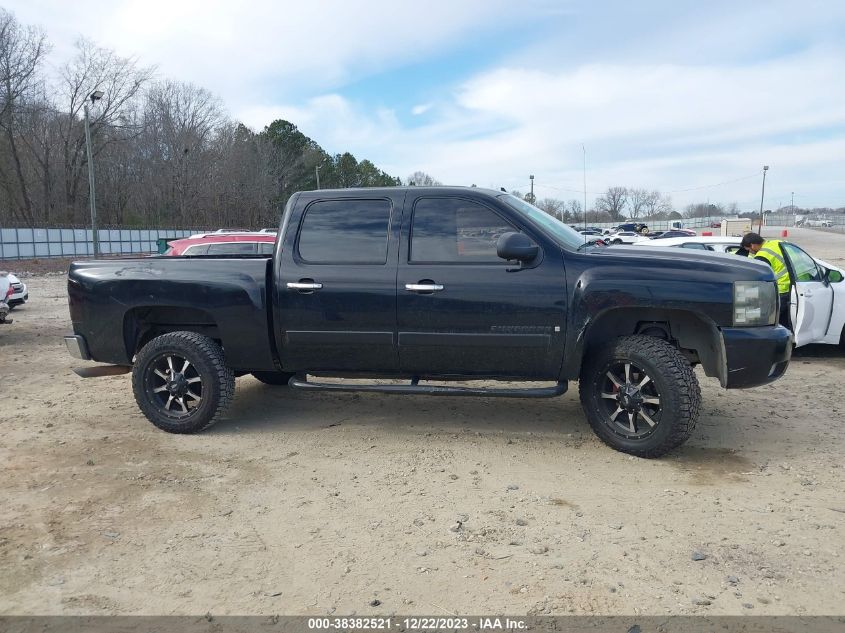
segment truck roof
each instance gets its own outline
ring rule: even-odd
[[[390,193],[424,190],[427,193],[443,194],[470,193],[476,193],[485,196],[498,196],[510,193],[492,189],[479,187],[455,186],[398,186],[392,187],[354,188],[312,190],[299,192],[302,196],[323,196],[327,194],[342,196],[366,194],[371,195],[382,195]]]

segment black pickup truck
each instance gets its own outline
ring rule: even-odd
[[[285,209],[273,255],[168,257],[74,263],[69,270],[68,291],[74,334],[64,339],[73,356],[131,369],[134,394],[140,409],[157,428],[176,433],[200,432],[219,418],[234,395],[235,377],[250,374],[265,383],[299,389],[476,396],[549,397],[565,393],[569,381],[580,380],[580,398],[593,431],[612,448],[645,457],[658,456],[686,441],[692,431],[700,409],[700,389],[692,367],[699,364],[725,388],[746,388],[770,382],[784,374],[792,352],[791,332],[776,324],[778,295],[770,268],[735,256],[670,249],[585,248],[583,235],[513,195],[478,188],[396,187],[295,193]],[[486,388],[453,382],[486,380]],[[352,383],[335,378],[371,378]]]

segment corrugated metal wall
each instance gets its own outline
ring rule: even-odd
[[[88,229],[56,228],[0,228],[0,259],[26,259],[31,258],[88,256],[93,255],[92,231]],[[157,239],[186,237],[194,233],[204,231],[200,229],[98,229],[100,251],[103,255],[157,253]]]

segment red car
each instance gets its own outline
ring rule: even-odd
[[[269,233],[243,232],[245,233],[219,233],[200,235],[173,241],[169,243],[169,249],[163,254],[169,256],[227,255],[272,255],[277,235]]]

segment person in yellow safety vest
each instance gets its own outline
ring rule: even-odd
[[[775,275],[779,296],[779,323],[791,330],[790,311],[790,294],[792,282],[781,246],[782,240],[765,240],[757,233],[747,233],[742,239],[742,246],[748,250],[749,254],[760,260],[766,261],[771,267]]]

